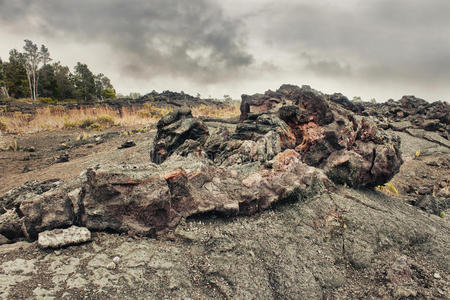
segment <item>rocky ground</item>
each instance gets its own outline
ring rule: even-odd
[[[242,124],[199,121],[183,112],[170,116],[154,127],[124,135],[131,128],[115,128],[78,141],[79,132],[48,132],[3,138],[5,143],[18,139],[18,149],[0,152],[2,208],[0,219],[0,232],[7,244],[0,246],[0,298],[124,299],[318,299],[366,298],[373,299],[450,299],[449,171],[450,152],[445,112],[434,116],[434,128],[411,122],[406,128],[394,127],[390,109],[382,116],[367,117],[372,108],[349,107],[341,96],[328,97],[307,89],[284,86],[276,92],[243,97]],[[85,226],[92,230],[92,242],[44,250],[36,241],[39,232],[72,225]],[[398,192],[382,192],[372,187],[390,180]]]

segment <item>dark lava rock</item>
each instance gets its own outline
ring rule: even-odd
[[[83,188],[82,200],[84,212],[81,216],[81,220],[83,225],[92,230],[109,230],[119,232],[131,232],[143,235],[154,235],[158,232],[171,226],[176,219],[177,215],[171,207],[169,189],[164,180],[156,176],[153,176],[152,172],[145,173],[141,179],[142,173],[138,171],[130,172],[106,172],[99,170],[90,169],[87,173],[87,181]]]
[[[330,101],[331,101],[340,105],[346,109],[351,111],[355,113],[361,114],[364,110],[364,106],[363,105],[358,103],[354,103],[347,98],[347,97],[340,93],[334,93],[328,97]]]
[[[450,197],[436,197],[432,195],[428,194],[422,196],[419,200],[415,201],[414,205],[427,212],[431,214],[434,214],[440,216],[442,212],[443,212],[450,208]]]
[[[17,210],[11,209],[2,214],[0,214],[0,234],[6,237],[6,238],[11,239],[24,236],[22,229],[22,221],[20,215]]]
[[[66,151],[66,153],[64,153],[57,157],[56,162],[59,163],[68,162],[69,160],[69,155]]]
[[[18,208],[19,206],[24,200],[35,197],[55,188],[59,187],[61,183],[58,179],[52,179],[41,182],[34,180],[29,181],[5,193],[0,199],[0,213],[4,213],[5,209],[8,210],[14,208]]]
[[[27,173],[33,170],[33,169],[30,165],[26,165],[22,171],[22,173]]]
[[[0,234],[0,246],[6,244],[10,243],[11,241],[4,236]]]
[[[162,163],[166,159],[178,148],[184,144],[185,142],[190,140],[197,141],[201,144],[205,142],[209,135],[208,128],[199,120],[193,117],[191,111],[187,108],[173,111],[158,121],[157,126],[158,131],[154,141],[154,145],[150,154],[152,161],[158,164]]]
[[[144,163],[139,166],[124,165],[90,169],[72,181],[42,189],[31,183],[5,194],[1,201],[5,208],[0,217],[0,233],[9,238],[26,237],[34,240],[40,232],[57,228],[66,228],[73,225],[86,227],[91,230],[123,232],[149,236],[155,236],[176,226],[182,218],[208,213],[228,215],[245,215],[264,210],[279,202],[304,200],[322,191],[334,189],[334,183],[358,187],[373,187],[387,182],[397,173],[402,162],[399,148],[400,139],[378,128],[371,118],[362,117],[329,100],[327,96],[306,86],[283,85],[280,89],[250,96],[243,96],[241,122],[233,131],[224,127],[215,128],[212,135],[203,122],[193,117],[190,109],[184,108],[173,111],[157,123],[157,132],[150,154],[153,163]]]
[[[450,105],[446,102],[441,102],[441,101],[430,103],[422,99],[411,96],[403,96],[400,100],[396,101],[392,100],[382,103],[378,103],[374,104],[370,103],[362,103],[365,109],[363,113],[368,116],[372,116],[383,122],[387,119],[390,123],[397,124],[408,124],[408,126],[392,126],[393,129],[399,131],[404,131],[410,128],[419,129],[423,129],[429,131],[439,131],[443,137],[447,139],[449,138],[450,121]]]
[[[125,142],[120,146],[119,145],[118,149],[123,149],[132,147],[136,146],[136,144],[133,140],[129,140]]]
[[[173,153],[184,156],[195,152],[202,156],[208,156],[216,165],[230,166],[256,162],[263,163],[270,160],[282,151],[288,149],[293,149],[299,153],[302,161],[309,165],[324,169],[333,181],[355,187],[373,187],[389,181],[399,170],[402,163],[399,138],[388,134],[368,118],[362,118],[328,100],[326,96],[308,86],[299,87],[291,85],[284,85],[275,92],[268,91],[264,94],[256,94],[252,96],[242,95],[241,116],[242,123],[237,126],[234,133],[226,133],[224,138],[209,137],[201,122],[192,118],[190,111],[177,111],[160,120],[158,130],[151,153],[153,162],[161,163]]]
[[[325,169],[330,178],[337,183],[344,183],[354,187],[362,186],[372,187],[385,183],[397,173],[402,163],[399,138],[390,135],[378,128],[374,122],[367,118],[362,118],[343,108],[351,105],[344,100],[337,100],[340,96],[336,94],[333,98],[339,105],[329,101],[325,95],[306,86],[300,88],[292,85],[284,85],[275,92],[269,91],[264,94],[256,94],[252,96],[242,96],[241,119],[245,120],[243,124],[237,127],[233,142],[227,144],[237,145],[236,150],[242,146],[235,140],[253,140],[257,137],[271,130],[276,132],[283,149],[289,148],[294,149],[300,154],[303,161],[309,165]],[[259,115],[266,114],[277,117],[278,122],[267,123],[266,127],[259,125]],[[249,144],[250,153],[257,153],[258,148]]]
[[[72,203],[65,192],[61,190],[53,190],[36,197],[25,200],[20,204],[18,212],[22,217],[23,227],[22,225],[23,234],[30,239],[36,239],[39,232],[56,228],[65,228],[72,225],[75,217]]]

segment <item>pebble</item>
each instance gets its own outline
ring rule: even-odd
[[[438,273],[434,273],[434,278],[437,279],[441,279],[441,275]]]
[[[117,256],[113,258],[113,262],[116,264],[118,264],[120,262],[120,258],[121,257]]]
[[[106,269],[113,270],[116,268],[116,264],[114,262],[110,262],[106,267],[108,268]]]

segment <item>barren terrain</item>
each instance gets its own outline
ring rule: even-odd
[[[18,236],[13,243],[0,246],[0,297],[7,299],[37,298],[56,299],[354,299],[450,299],[450,225],[449,220],[450,150],[441,131],[438,140],[408,133],[405,129],[386,126],[386,134],[399,136],[403,164],[390,181],[395,189],[364,187],[359,177],[354,179],[355,189],[346,184],[310,185],[300,197],[288,197],[245,215],[215,207],[202,213],[196,211],[157,234],[149,237],[132,230],[92,230],[92,242],[55,249],[41,249],[35,241]],[[124,176],[120,173],[108,173],[108,166],[122,167],[141,172],[151,165],[150,158],[160,155],[155,144],[164,141],[162,125],[114,127],[100,131],[89,131],[89,136],[81,137],[85,131],[78,129],[1,135],[4,149],[17,141],[17,148],[0,151],[0,195],[31,180],[51,182],[69,182],[91,167],[96,171],[99,179],[103,173]],[[196,156],[202,146],[198,144],[184,144],[178,147],[162,166],[182,164],[204,163],[204,157]],[[172,174],[165,179],[193,196],[194,201],[203,201],[203,195],[189,189],[193,175],[186,175],[188,183],[178,182],[178,175]],[[203,121],[211,136],[225,129],[234,133],[240,125],[215,121]],[[238,173],[271,168],[266,164],[234,167]],[[131,139],[137,145],[125,148],[119,147]],[[296,147],[297,151],[308,157],[305,148]],[[172,197],[180,197],[176,189],[170,189]],[[385,119],[388,125],[399,120]],[[171,124],[166,127],[177,132]],[[224,143],[237,143],[226,139]],[[214,159],[221,159],[220,152]]]

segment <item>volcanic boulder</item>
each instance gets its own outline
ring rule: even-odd
[[[81,224],[91,230],[95,230],[137,233],[143,235],[153,235],[169,227],[171,223],[176,219],[177,213],[171,209],[171,200],[168,187],[163,179],[156,175],[157,169],[151,167],[139,169],[115,168],[104,170],[88,169],[87,174],[87,180],[83,187],[81,200],[84,210],[81,216]]]
[[[197,142],[199,146],[204,143],[209,135],[208,128],[199,120],[193,117],[191,111],[186,108],[179,109],[172,112],[158,121],[157,126],[157,135],[154,140],[154,145],[150,155],[153,162],[160,164],[170,156],[174,151],[185,143]]]
[[[289,128],[283,132],[289,132],[289,143],[284,145],[295,150],[301,155],[302,161],[312,166],[324,169],[332,180],[340,184],[344,183],[354,187],[373,187],[387,182],[398,172],[402,162],[400,150],[400,139],[385,132],[377,127],[375,123],[368,118],[360,117],[345,109],[341,105],[329,101],[326,96],[308,86],[299,87],[291,85],[283,85],[277,92],[268,91],[265,95],[242,96],[243,107],[248,108],[242,112],[241,119],[246,120],[244,124],[236,130],[242,132],[242,127],[251,129],[243,132],[247,134],[236,134],[232,136],[238,139],[248,138],[258,127],[257,121],[263,114],[279,117]],[[275,103],[284,103],[276,112],[271,104]],[[270,109],[263,111],[265,107]],[[255,116],[257,110],[259,115]],[[279,135],[280,139],[284,135]]]

